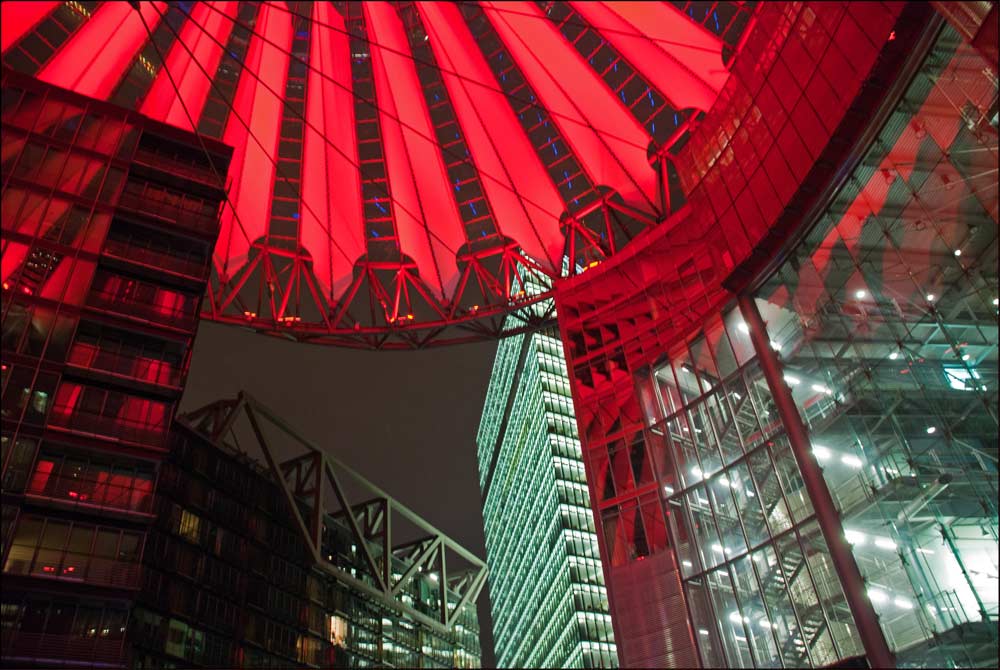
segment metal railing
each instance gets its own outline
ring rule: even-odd
[[[63,581],[126,589],[136,589],[140,586],[141,565],[137,562],[129,562],[77,553],[63,553],[63,551],[40,549],[34,557],[35,547],[26,547],[14,545],[10,549],[8,559],[4,569],[5,575],[27,575]]]
[[[149,193],[137,193],[125,191],[120,197],[117,207],[148,216],[152,216],[169,221],[183,228],[203,232],[214,232],[218,225],[218,218],[214,213],[210,215],[199,209],[189,208],[157,198]]]
[[[217,177],[211,167],[187,163],[140,147],[132,160],[137,163],[170,173],[180,175],[207,185],[221,189],[225,185],[219,181],[225,178],[224,170],[219,169],[221,174]]]
[[[160,426],[132,421],[113,416],[106,416],[88,412],[69,406],[57,406],[53,407],[49,417],[48,425],[72,431],[102,436],[154,447],[162,447],[166,441],[167,430],[165,425]]]
[[[181,372],[180,368],[158,359],[138,356],[127,356],[103,350],[97,346],[76,341],[70,351],[67,360],[69,365],[106,372],[112,374],[164,386],[176,387],[180,386]]]
[[[139,480],[149,485],[144,489],[139,487],[116,485],[91,479],[83,480],[79,478],[57,475],[50,476],[44,481],[32,481],[25,490],[26,494],[102,509],[107,508],[140,513],[151,513],[153,505],[152,480]]]
[[[46,659],[57,660],[73,660],[98,664],[117,666],[124,666],[124,636],[113,638],[94,635],[89,637],[67,634],[30,633],[6,628],[0,635],[0,656],[6,659],[31,659],[42,664]]]
[[[190,331],[196,325],[197,317],[195,309],[167,309],[146,303],[124,300],[115,294],[99,292],[93,292],[88,296],[87,304],[92,307],[97,307],[112,313],[136,317],[150,321]]]
[[[125,241],[108,238],[103,250],[105,256],[130,262],[158,268],[193,278],[201,278],[207,266],[207,261],[203,260],[199,261],[185,258],[180,258],[175,255],[136,245]]]

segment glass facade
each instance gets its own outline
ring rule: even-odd
[[[132,668],[192,667],[295,668],[316,667],[366,667],[475,668],[480,664],[479,629],[474,602],[459,610],[449,631],[441,632],[405,616],[341,582],[315,565],[280,488],[267,469],[225,443],[212,443],[207,436],[178,421],[172,431],[170,456],[160,471],[155,525],[148,539],[142,584],[131,619]],[[344,520],[327,517],[324,526],[324,550],[339,568],[362,570],[358,552],[350,550],[351,534]],[[430,611],[439,590],[431,577],[425,576],[407,586],[404,600]]]
[[[499,667],[617,667],[618,660],[599,553],[562,346],[555,329],[550,328],[536,333],[511,336],[500,342],[477,439],[495,649]],[[529,292],[537,290],[530,282],[525,288]]]
[[[660,475],[670,535],[674,541],[688,611],[704,663],[707,667],[811,667],[828,665],[863,653],[839,582],[783,426],[738,310],[731,310],[713,319],[688,343],[638,384],[652,392],[647,408],[648,438]]]
[[[3,570],[2,649],[3,663],[24,666],[74,663],[110,667],[126,665],[128,603],[140,589],[157,469],[166,447],[170,421],[182,390],[199,309],[208,279],[210,252],[218,231],[217,210],[225,194],[213,179],[212,160],[223,173],[231,151],[209,140],[206,154],[194,136],[145,119],[118,107],[62,90],[5,69],[3,73],[2,314],[2,479],[3,533],[0,539],[0,564]],[[92,3],[66,3],[42,23],[54,49]],[[201,202],[200,219],[189,219],[183,210],[154,206],[153,198],[128,202],[128,193],[166,192],[167,188]],[[15,58],[45,58],[36,43]],[[181,167],[175,156],[194,152],[194,158]]]
[[[974,76],[985,62],[947,26],[872,147],[809,233],[755,296],[782,365],[785,381],[808,428],[814,456],[820,464],[888,642],[901,664],[926,667],[955,667],[996,663],[996,623],[998,614],[997,439],[997,142],[995,129],[980,125],[978,115],[996,101],[996,86]],[[947,99],[962,113],[942,114],[939,107]]]
[[[997,79],[980,54],[944,21],[926,17],[897,23],[872,69],[901,73],[892,95],[866,99],[866,84],[841,107],[871,111],[839,120],[829,107],[831,142],[799,155],[786,143],[774,149],[802,166],[788,184],[776,169],[766,176],[785,190],[751,188],[741,165],[710,142],[691,149],[708,163],[703,180],[690,188],[692,207],[624,253],[563,284],[555,295],[591,497],[603,523],[598,543],[607,568],[609,601],[622,665],[670,667],[802,667],[863,664],[878,668],[877,654],[902,667],[994,667],[997,662],[997,290]],[[810,45],[807,26],[843,26],[855,9],[807,3],[772,10]],[[742,114],[740,105],[710,114],[691,145],[711,135],[713,121],[725,143],[753,142],[752,114],[732,124],[724,117]],[[760,89],[749,76],[732,88],[748,87],[751,105],[764,104],[784,68],[774,66]],[[789,113],[786,129],[801,133],[804,117]],[[900,38],[913,48],[903,59],[892,51]],[[770,54],[780,64],[790,46],[782,46]],[[761,205],[770,192],[779,208]],[[855,22],[877,3],[864,3]],[[727,217],[739,215],[742,234]]]

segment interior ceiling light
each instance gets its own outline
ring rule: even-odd
[[[227,186],[205,317],[311,342],[377,348],[407,348],[500,336],[503,314],[546,298],[554,277],[579,273],[621,250],[637,234],[664,221],[681,203],[679,175],[689,168],[675,145],[685,140],[693,123],[714,105],[755,8],[744,2],[721,2],[684,12],[671,3],[557,2],[542,8],[533,2],[420,3],[143,2],[98,4],[46,63],[20,66],[43,81],[132,108],[151,118],[222,141],[234,148]],[[60,3],[4,2],[3,51],[15,50]],[[541,288],[526,295],[529,282]]]

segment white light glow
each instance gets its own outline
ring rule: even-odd
[[[819,384],[813,384],[811,387],[813,391],[819,393],[832,394],[831,390],[823,385]]]
[[[861,532],[850,529],[845,529],[844,533],[845,537],[849,544],[857,546],[862,546],[865,542],[865,535]]]
[[[699,634],[703,636],[707,636],[709,635],[709,631],[706,629],[699,629]]]
[[[781,349],[781,345],[775,341],[771,340],[770,343],[770,347],[775,351],[780,351]]]
[[[1000,298],[994,298],[992,302],[993,305],[996,306],[1000,306]]]
[[[724,476],[720,476],[718,480],[720,484],[724,485],[725,486],[730,486],[730,482],[728,478],[727,477],[723,475]]]
[[[867,295],[866,291],[862,289],[860,289],[855,292],[855,297],[860,300],[860,299],[864,299]]]
[[[897,545],[893,540],[886,538],[878,537],[874,539],[874,544],[878,547],[883,549],[892,550],[897,550]]]
[[[934,301],[936,296],[933,294],[927,294],[926,299],[928,302],[932,302]]]
[[[698,467],[696,466],[691,468],[691,473],[693,477],[699,479],[703,478],[703,471]]]
[[[815,445],[812,450],[813,453],[817,459],[817,460],[824,461],[829,459],[831,455],[830,451],[827,447],[820,445]]]
[[[883,603],[887,601],[888,597],[884,592],[873,588],[869,588],[867,592],[870,599],[873,603]]]
[[[853,468],[858,469],[862,467],[863,463],[860,459],[855,456],[851,455],[846,455],[841,457],[841,461],[843,464]]]
[[[899,357],[899,353],[895,351],[894,351],[889,354],[889,359],[892,360],[897,360]]]
[[[712,545],[712,549],[718,553],[724,553],[723,549],[721,545],[717,543],[716,543]]]
[[[932,555],[936,552],[932,551],[934,550],[922,548],[917,548],[916,551],[923,554]]]
[[[801,383],[800,379],[794,376],[786,374],[784,377],[785,382],[791,386],[795,386]]]
[[[689,568],[693,567],[693,566],[692,562],[687,560],[682,560],[682,565]]]
[[[733,392],[733,394],[732,394],[735,398],[735,399],[739,400],[743,397],[737,392]]]
[[[894,604],[898,607],[902,609],[906,609],[908,610],[913,609],[913,604],[909,601],[905,599],[901,598],[894,599]]]
[[[963,254],[962,253],[961,249],[955,249],[954,252],[954,256],[959,257]]]
[[[931,426],[926,429],[927,434],[933,434],[937,431],[935,426]]]
[[[747,497],[751,498],[755,497],[755,494],[753,490],[749,489],[747,489],[746,492]]]
[[[965,354],[962,356],[962,360],[964,361],[968,361],[971,359],[971,355],[969,354]]]
[[[749,327],[743,322],[739,322],[737,326],[738,330],[741,332],[745,334],[749,333]]]
[[[672,495],[674,493],[674,489],[670,486],[665,484],[664,489],[664,490],[668,495]]]

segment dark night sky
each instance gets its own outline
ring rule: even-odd
[[[317,444],[328,446],[330,452],[485,561],[475,439],[497,343],[493,342],[416,351],[361,351],[296,343],[249,332],[240,328],[203,322],[198,334],[181,411],[190,411],[218,399],[234,397],[240,390],[246,390]],[[491,635],[483,635],[483,666],[494,666]],[[485,588],[479,606],[480,626],[489,631],[487,594]]]

